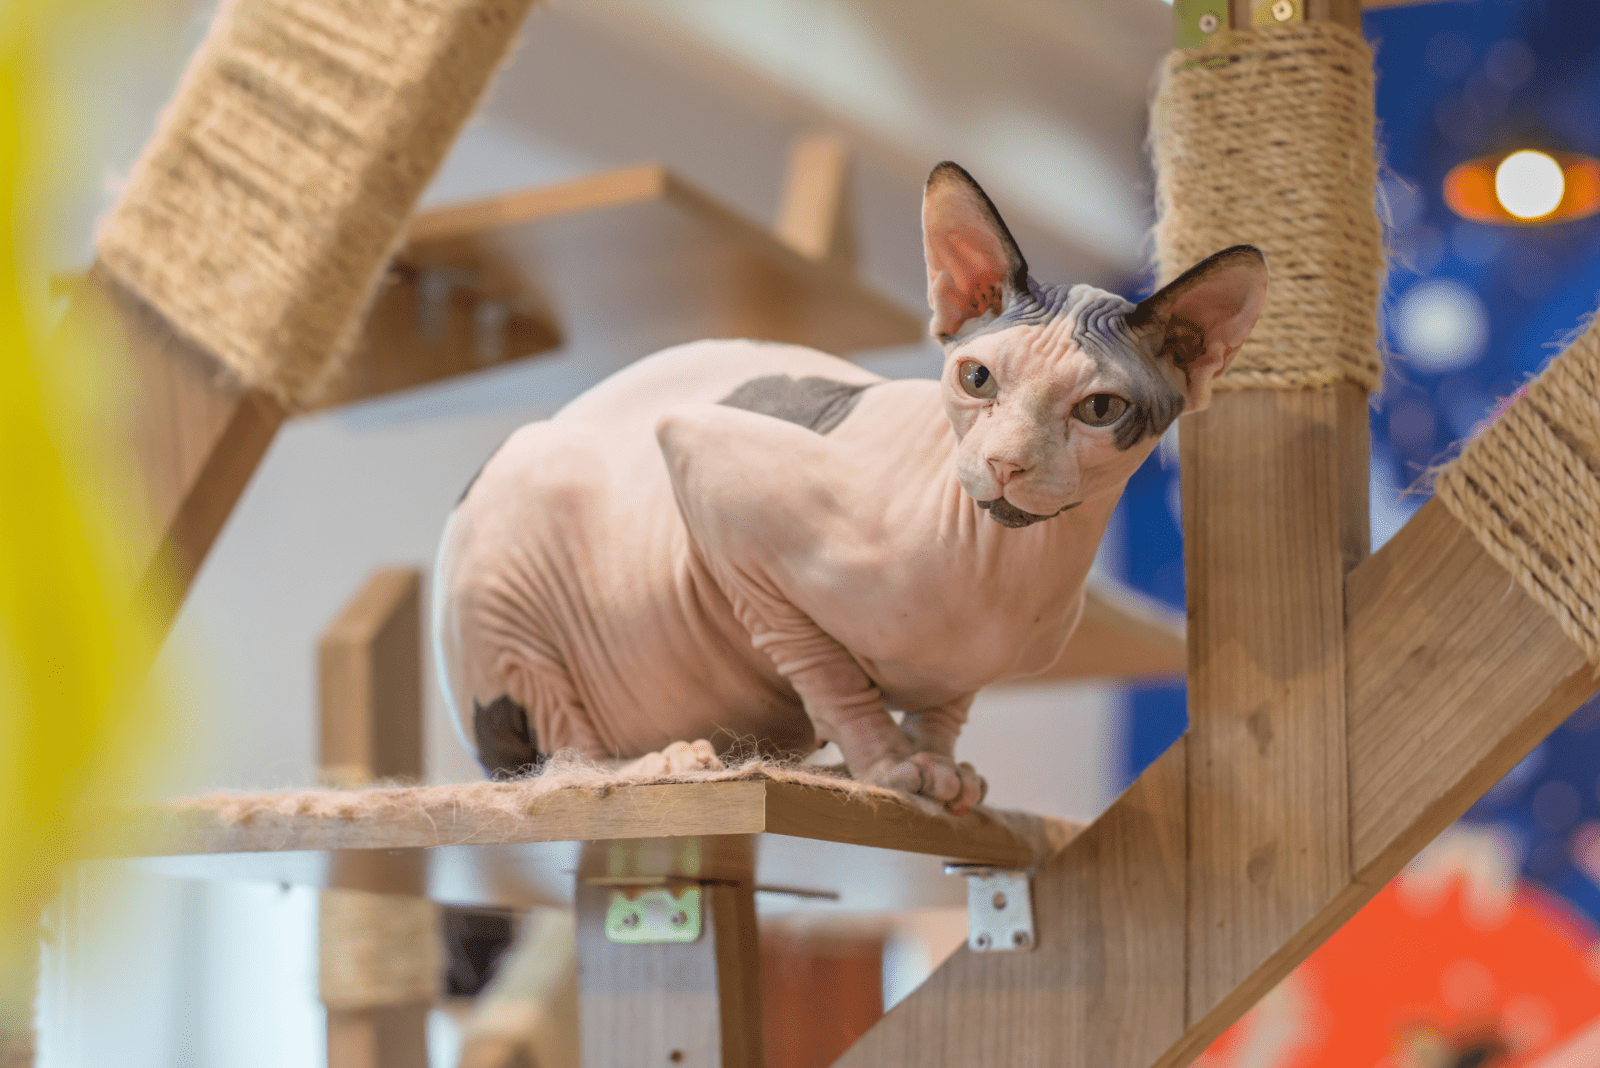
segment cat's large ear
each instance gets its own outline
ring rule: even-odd
[[[1263,253],[1252,245],[1238,245],[1215,253],[1136,306],[1127,321],[1129,326],[1158,336],[1159,358],[1171,360],[1186,376],[1185,411],[1197,411],[1209,405],[1213,381],[1226,371],[1257,321],[1265,301],[1268,275]]]
[[[999,313],[1013,296],[1027,291],[1027,266],[1012,236],[987,195],[963,168],[947,160],[934,168],[925,186],[922,214],[925,255],[928,277],[928,299],[932,314],[931,333],[943,340],[959,335],[964,324],[991,311]]]

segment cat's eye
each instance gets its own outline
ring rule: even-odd
[[[995,397],[998,391],[998,384],[989,369],[978,361],[966,360],[959,364],[958,373],[963,389],[974,398],[987,399]]]
[[[1128,403],[1125,399],[1109,393],[1097,393],[1081,401],[1074,409],[1074,416],[1089,426],[1098,427],[1108,426],[1118,421],[1128,408]]]

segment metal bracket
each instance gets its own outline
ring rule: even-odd
[[[1174,0],[1175,29],[1175,46],[1180,49],[1195,49],[1208,42],[1212,36],[1229,25],[1229,0]]]
[[[968,947],[975,952],[1033,950],[1037,944],[1031,900],[1031,873],[1023,870],[1009,870],[974,864],[947,864],[944,873],[967,876],[968,882]]]
[[[648,888],[618,888],[612,890],[605,920],[605,934],[611,942],[630,944],[691,943],[700,938],[703,922],[702,887],[692,884],[684,886],[660,886]]]

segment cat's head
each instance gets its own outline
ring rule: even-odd
[[[1025,526],[1120,489],[1178,415],[1207,406],[1214,380],[1225,371],[1257,320],[1265,299],[1267,274],[1264,258],[1253,246],[1237,246],[1217,252],[1138,305],[1088,285],[1042,285],[1030,277],[1025,260],[988,196],[962,168],[946,161],[934,169],[925,187],[923,223],[932,332],[946,349],[942,386],[946,410],[958,439],[957,474],[963,489],[1004,526]]]

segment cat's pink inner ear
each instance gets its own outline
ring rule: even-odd
[[[1162,324],[1166,337],[1162,351],[1176,362],[1187,382],[1186,411],[1200,410],[1209,403],[1212,383],[1226,371],[1254,327],[1265,302],[1268,277],[1265,261],[1258,250],[1248,246],[1237,246],[1209,257],[1142,304],[1138,314],[1147,312]]]
[[[1022,260],[980,192],[968,186],[969,178],[936,171],[925,193],[923,209],[924,246],[928,276],[928,300],[933,314],[932,333],[943,336],[956,333],[964,321],[1002,308],[1006,289]]]

